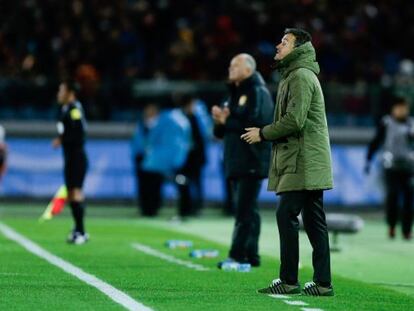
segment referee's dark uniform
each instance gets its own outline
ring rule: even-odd
[[[82,189],[88,165],[87,157],[84,146],[85,142],[86,118],[81,104],[78,100],[70,103],[63,105],[61,109],[60,119],[57,126],[60,139],[63,148],[64,164],[64,180],[68,191],[75,189]],[[85,208],[83,202],[72,200],[70,203],[73,217],[75,222],[75,226],[73,234],[85,235],[84,222],[84,210]]]
[[[261,222],[257,202],[262,180],[267,177],[269,166],[270,151],[271,147],[269,143],[262,143],[255,145],[250,145],[239,138],[247,127],[262,126],[271,122],[274,106],[269,92],[266,87],[263,78],[256,71],[253,75],[242,81],[237,87],[234,83],[230,85],[230,96],[226,104],[230,111],[230,115],[224,125],[216,125],[214,129],[214,135],[219,138],[224,138],[224,169],[226,178],[230,180],[232,194],[235,202],[236,212],[236,220],[229,257],[237,262],[248,262],[253,266],[260,266],[260,260],[258,249],[258,244]]]

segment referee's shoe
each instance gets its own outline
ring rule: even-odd
[[[69,235],[67,239],[67,241],[69,244],[80,245],[85,244],[89,239],[89,234],[76,231],[72,231]]]

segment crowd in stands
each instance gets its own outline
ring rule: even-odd
[[[229,60],[238,52],[248,52],[256,58],[259,70],[268,82],[277,80],[270,68],[275,50],[275,45],[280,39],[286,27],[303,27],[312,34],[322,72],[321,79],[323,83],[355,84],[359,82],[383,84],[398,73],[402,61],[414,55],[414,47],[411,43],[414,36],[414,27],[410,22],[414,17],[414,8],[410,1],[398,0],[361,1],[295,0],[266,1],[262,0],[175,0],[21,0],[16,1],[0,1],[0,93],[0,101],[6,101],[13,97],[17,103],[26,102],[50,105],[50,91],[60,79],[70,76],[76,78],[82,85],[82,96],[87,99],[88,112],[95,118],[108,118],[109,106],[131,104],[132,99],[125,95],[129,90],[129,82],[136,79],[211,81],[225,80]],[[32,82],[35,86],[50,85],[46,91],[40,92],[35,88],[22,93],[16,80]]]

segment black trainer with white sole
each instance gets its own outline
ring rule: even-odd
[[[67,243],[77,245],[81,245],[86,243],[89,239],[89,234],[87,233],[82,234],[82,233],[74,231],[68,236]]]
[[[334,296],[333,286],[326,287],[316,284],[318,283],[312,282],[308,282],[307,284],[306,282],[304,289],[303,288],[303,293],[304,295],[313,296]]]
[[[280,279],[276,279],[272,281],[272,282],[268,287],[261,289],[260,289],[256,292],[260,293],[265,294],[282,294],[286,295],[295,294],[299,294],[301,293],[300,286],[299,284],[293,285],[288,284],[284,282]]]

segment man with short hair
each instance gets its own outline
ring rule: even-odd
[[[299,227],[298,216],[301,212],[306,232],[313,248],[313,263],[314,271],[313,282],[306,283],[303,291],[306,295],[329,296],[334,294],[331,281],[329,239],[323,205],[323,191],[333,187],[330,147],[323,93],[317,77],[319,68],[309,32],[299,29],[286,29],[280,44],[276,46],[277,52],[275,56],[276,66],[282,77],[278,89],[275,117],[273,123],[262,127],[248,128],[242,138],[250,144],[266,141],[273,141],[272,156],[268,190],[275,191],[280,197],[280,203],[277,212],[277,221],[280,239],[280,278],[275,280],[266,288],[259,290],[260,293],[273,294],[296,294],[301,292],[298,280],[299,249],[298,232]]]
[[[224,169],[226,178],[230,179],[232,191],[234,196],[236,218],[229,258],[219,263],[217,267],[222,268],[224,264],[230,262],[249,263],[256,267],[260,265],[260,259],[258,246],[261,224],[257,201],[262,181],[267,175],[270,152],[270,143],[263,143],[252,146],[241,140],[240,136],[246,127],[263,126],[272,120],[273,108],[273,103],[270,95],[260,74],[256,70],[256,63],[252,56],[245,54],[239,54],[232,59],[229,67],[230,95],[223,107],[214,106],[211,111],[215,124],[214,133],[216,137],[224,139]]]
[[[396,234],[395,232],[397,223],[401,219],[403,239],[408,240],[412,240],[413,208],[413,190],[412,179],[414,175],[414,150],[413,146],[414,138],[414,120],[410,115],[409,104],[405,98],[398,97],[393,100],[390,114],[383,117],[378,126],[376,134],[369,146],[366,161],[365,172],[369,174],[371,161],[379,148],[383,146],[382,161],[382,165],[384,169],[384,182],[386,190],[385,204],[389,238],[394,239]],[[400,200],[402,198],[402,209],[400,213]]]
[[[59,137],[53,140],[53,147],[56,148],[62,146],[64,159],[64,179],[68,194],[68,200],[70,204],[75,225],[67,240],[68,243],[78,245],[86,243],[89,237],[84,228],[84,220],[85,212],[84,195],[82,189],[87,170],[88,164],[87,156],[85,150],[86,126],[86,120],[83,108],[76,96],[79,91],[79,86],[75,81],[69,80],[60,84],[57,96],[57,100],[61,107],[61,112],[59,121],[57,124],[57,129]]]

